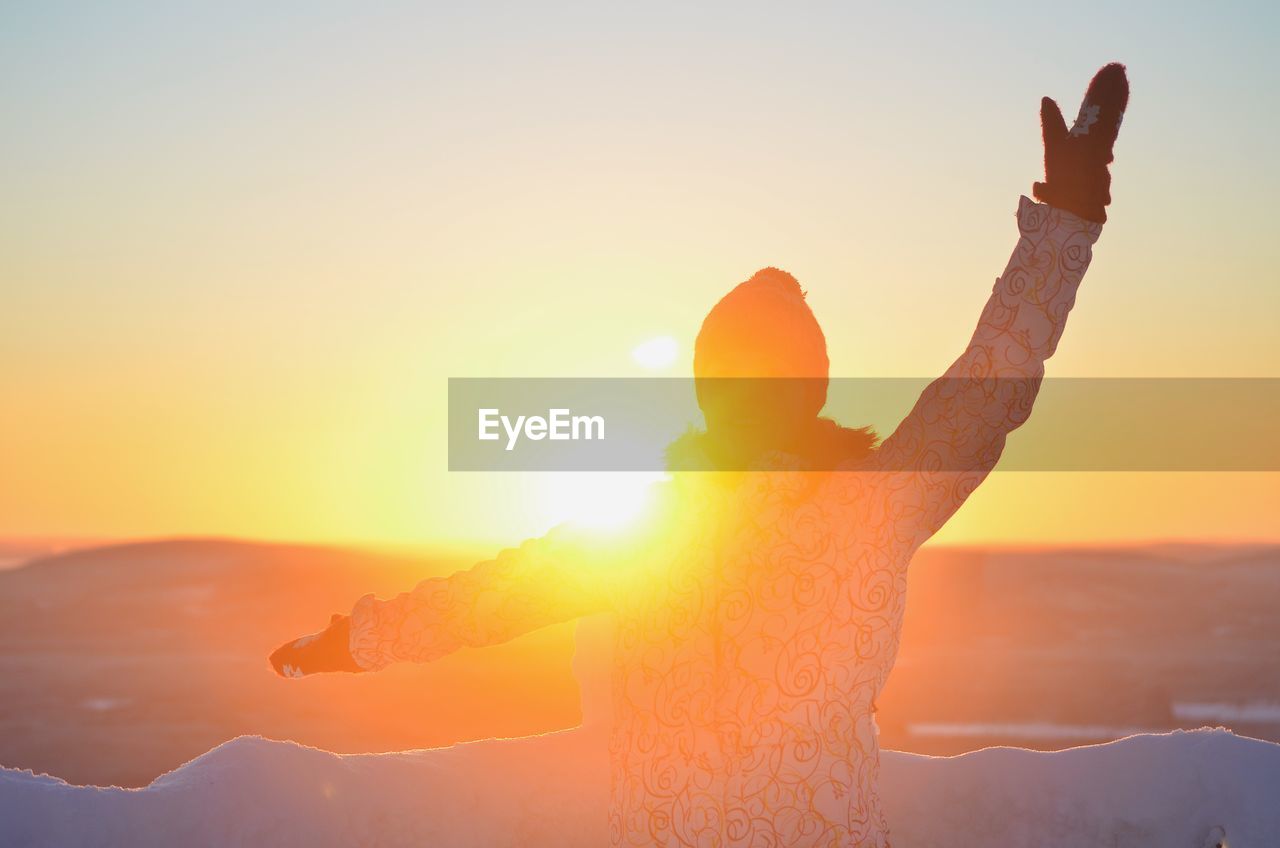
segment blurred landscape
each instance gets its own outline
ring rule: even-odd
[[[0,765],[41,771],[81,784],[140,786],[237,734],[259,734],[343,752],[402,750],[484,737],[521,735],[572,726],[579,720],[578,691],[570,670],[573,625],[555,626],[495,648],[464,652],[425,666],[401,666],[376,675],[335,675],[288,682],[274,677],[264,658],[280,641],[317,629],[367,591],[390,596],[424,578],[468,566],[476,557],[455,554],[405,555],[325,547],[192,539],[85,548],[59,553],[55,542],[0,544]],[[1000,743],[1051,750],[1143,731],[1221,724],[1246,735],[1280,742],[1280,624],[1273,613],[1280,601],[1280,547],[1171,544],[1124,547],[1026,549],[926,548],[917,555],[910,577],[907,619],[897,667],[878,705],[882,747],[947,755]]]

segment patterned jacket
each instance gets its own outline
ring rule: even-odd
[[[1018,210],[1019,241],[985,308],[968,348],[943,376],[929,385],[902,424],[868,458],[834,471],[808,472],[791,457],[773,456],[758,472],[681,474],[662,491],[656,512],[624,540],[595,537],[563,527],[450,578],[432,579],[389,601],[361,598],[352,613],[351,648],[358,665],[372,670],[400,660],[429,661],[464,646],[492,645],[549,624],[609,609],[617,614],[613,691],[611,840],[615,846],[886,846],[888,835],[876,793],[878,750],[873,705],[895,661],[903,615],[907,566],[915,551],[945,523],[996,464],[1008,434],[1026,420],[1101,230],[1101,226],[1023,197]]]

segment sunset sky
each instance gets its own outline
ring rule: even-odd
[[[0,536],[144,537],[203,533],[272,539],[429,544],[515,541],[631,484],[527,474],[450,474],[446,467],[446,378],[464,376],[680,376],[690,373],[692,339],[706,310],[731,286],[770,264],[796,274],[827,333],[835,377],[937,375],[959,354],[1016,240],[1014,209],[1040,172],[1039,97],[1056,96],[1070,119],[1093,71],[1111,59],[1128,63],[1133,95],[1117,148],[1111,213],[1051,376],[1280,376],[1280,239],[1276,233],[1280,192],[1280,16],[1271,4],[945,4],[929,8],[636,5],[439,4],[438,9],[324,4],[49,4],[7,5],[0,29]],[[950,542],[1082,542],[1178,538],[1275,539],[1280,474],[1001,473],[993,477],[938,538]],[[645,369],[630,354],[643,341],[669,336],[678,341],[674,365]]]

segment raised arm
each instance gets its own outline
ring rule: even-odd
[[[1068,131],[1056,104],[1047,98],[1040,104],[1045,146],[1046,183],[1035,183],[1034,194],[1048,203],[1038,204],[1021,197],[1018,211],[1019,240],[1002,275],[998,278],[967,349],[943,375],[928,386],[908,416],[868,462],[888,492],[883,500],[895,516],[898,537],[918,545],[939,529],[998,462],[1008,434],[1028,419],[1044,373],[1044,362],[1054,353],[1106,217],[1105,206],[1110,202],[1108,165],[1129,92],[1123,66],[1107,65],[1092,79],[1074,127]]]
[[[447,577],[424,580],[412,590],[385,601],[368,594],[356,603],[350,616],[334,615],[327,630],[286,643],[271,656],[272,665],[281,676],[292,677],[327,671],[376,671],[398,661],[428,662],[465,646],[476,647],[500,643],[545,626],[608,609],[611,603],[611,582],[617,578],[609,551],[588,535],[560,527],[545,536],[503,551],[494,559]]]

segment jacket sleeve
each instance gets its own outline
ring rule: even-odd
[[[943,375],[926,388],[908,416],[875,453],[866,466],[876,473],[877,500],[896,526],[893,532],[899,541],[918,546],[942,526],[996,465],[1009,434],[1028,419],[1043,377],[1045,361],[1054,353],[1102,225],[1084,220],[1071,213],[1021,197],[1017,216],[1020,238],[1003,274],[997,279],[967,349]]]
[[[350,648],[356,663],[366,670],[377,670],[398,661],[429,662],[463,647],[477,647],[501,643],[539,628],[610,608],[610,578],[606,552],[562,526],[543,537],[501,552],[496,558],[447,577],[424,580],[412,590],[385,601],[366,595],[355,604],[351,617]]]

